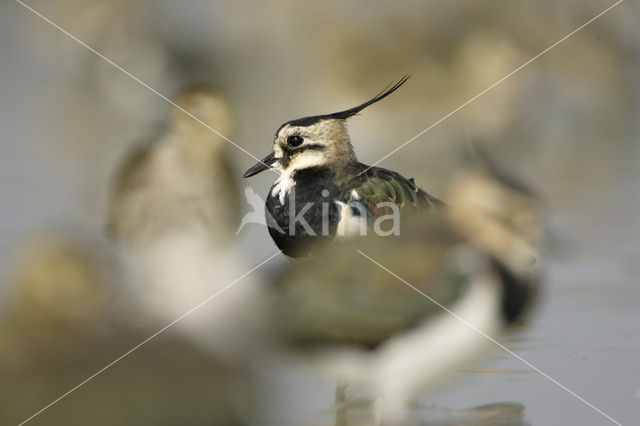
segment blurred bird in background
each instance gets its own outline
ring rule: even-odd
[[[229,160],[230,143],[219,134],[230,134],[232,113],[224,96],[206,87],[192,87],[179,94],[175,100],[178,107],[172,108],[166,133],[144,146],[128,158],[115,176],[109,210],[109,231],[122,250],[123,257],[131,272],[131,290],[143,317],[154,319],[163,325],[173,321],[244,274],[251,269],[233,238],[239,222],[238,180]],[[220,350],[231,359],[237,360],[235,350],[244,338],[241,332],[243,321],[252,321],[251,315],[237,316],[237,311],[248,302],[249,294],[257,289],[249,275],[239,287],[220,295],[219,299],[180,321],[176,326],[206,348]],[[197,120],[185,113],[181,108],[196,116]],[[198,119],[220,133],[213,132]]]
[[[187,111],[222,134],[229,134],[231,129],[231,112],[224,97],[205,86],[191,88],[182,92],[175,101],[178,106],[172,108],[165,134],[138,148],[125,162],[117,173],[114,183],[109,211],[109,231],[118,240],[130,246],[144,245],[168,233],[185,231],[201,232],[213,240],[226,241],[234,234],[230,232],[239,215],[239,201],[237,183],[229,157],[230,143],[179,108]]]
[[[152,331],[131,323],[125,314],[136,307],[131,305],[122,291],[127,279],[123,274],[112,247],[102,237],[65,229],[35,235],[23,244],[11,266],[0,313],[0,404],[0,424],[16,424],[94,373],[147,337]],[[187,419],[191,424],[206,425],[211,424],[230,425],[243,424],[232,408],[236,394],[245,386],[243,373],[198,348],[192,341],[173,335],[156,340],[154,350],[137,352],[118,364],[117,368],[92,381],[91,388],[74,395],[73,402],[65,401],[45,415],[47,424],[86,425],[140,424],[181,423]],[[176,374],[157,374],[171,370]]]
[[[273,151],[244,174],[246,178],[273,167],[281,174],[269,191],[264,213],[283,229],[279,230],[267,222],[272,239],[285,254],[294,257],[310,256],[309,260],[292,264],[273,280],[276,322],[282,329],[285,341],[309,348],[311,358],[319,357],[338,380],[365,385],[380,395],[375,408],[375,424],[401,424],[407,421],[406,404],[424,385],[433,385],[485,347],[489,339],[481,333],[495,337],[518,318],[531,300],[538,280],[535,269],[538,247],[537,209],[531,192],[481,159],[483,167],[460,172],[448,192],[448,206],[396,172],[358,163],[345,126],[345,120],[397,90],[409,77],[405,77],[366,102],[345,111],[301,118],[283,123],[274,136]],[[395,215],[400,222],[397,233],[382,231],[374,220]],[[333,236],[365,234],[375,231],[376,237],[341,242]],[[345,397],[340,384],[335,396]],[[407,278],[404,285],[393,273]],[[333,344],[343,350],[326,349]]]
[[[534,299],[538,283],[539,227],[535,197],[523,186],[488,167],[462,170],[444,197],[448,204],[441,215],[413,215],[403,224],[400,236],[352,238],[334,242],[303,261],[295,262],[273,281],[275,314],[283,342],[291,348],[303,365],[308,362],[344,383],[364,386],[377,395],[373,415],[376,424],[412,424],[408,412],[408,403],[420,389],[433,386],[482,352],[492,342],[486,336],[497,338],[526,311]]]
[[[24,243],[18,253],[8,276],[9,287],[3,304],[7,308],[0,314],[0,366],[19,370],[43,363],[54,363],[74,351],[87,345],[104,333],[111,313],[109,308],[115,297],[118,277],[115,259],[104,241],[87,238],[76,233],[67,233],[58,231],[39,235]]]

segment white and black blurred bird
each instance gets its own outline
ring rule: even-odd
[[[445,195],[448,204],[441,215],[425,215],[418,213],[407,217],[401,235],[381,237],[373,235],[340,240],[322,248],[303,260],[294,263],[273,280],[274,313],[287,354],[303,365],[311,366],[344,383],[362,385],[373,391],[377,397],[373,414],[376,424],[408,424],[408,402],[422,389],[434,386],[493,343],[486,336],[496,339],[525,312],[535,298],[538,281],[538,254],[540,229],[535,198],[530,191],[489,167],[468,169],[460,172]]]

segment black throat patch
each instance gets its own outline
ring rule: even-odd
[[[342,192],[334,182],[335,172],[325,167],[311,167],[296,171],[292,177],[295,184],[285,196],[281,205],[278,194],[272,195],[273,187],[271,189],[265,205],[266,211],[275,221],[282,231],[274,227],[269,227],[269,233],[278,247],[288,256],[299,257],[307,255],[314,247],[332,240],[335,236],[340,216],[340,208],[335,201],[341,201]]]

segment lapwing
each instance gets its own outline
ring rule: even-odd
[[[443,203],[423,190],[411,179],[406,178],[396,172],[378,167],[370,167],[358,161],[347,130],[346,121],[367,107],[385,98],[404,84],[410,76],[405,77],[362,104],[342,111],[290,120],[281,125],[276,132],[271,153],[244,173],[244,178],[250,177],[270,168],[276,170],[280,175],[269,191],[266,201],[266,215],[275,219],[277,226],[268,226],[269,232],[278,247],[287,255],[293,257],[304,257],[324,243],[333,240],[336,235],[366,233],[368,229],[380,233],[396,232],[399,216],[410,211],[435,212]]]

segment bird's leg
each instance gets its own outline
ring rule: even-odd
[[[346,426],[346,414],[344,406],[346,402],[346,390],[348,386],[348,383],[344,381],[339,379],[336,386],[335,395],[335,426]]]

